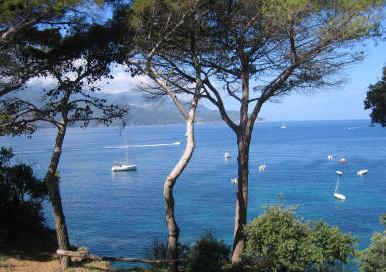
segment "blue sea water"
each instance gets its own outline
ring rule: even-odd
[[[344,121],[286,122],[287,129],[280,129],[281,123],[261,122],[256,124],[251,146],[248,219],[252,219],[263,212],[263,205],[277,203],[282,199],[286,205],[299,204],[298,214],[306,220],[322,219],[333,225],[339,226],[343,231],[353,233],[359,240],[359,248],[363,249],[368,245],[373,232],[382,230],[378,217],[386,211],[386,129],[370,126],[367,120]],[[88,247],[94,254],[142,257],[153,240],[166,238],[162,193],[164,178],[177,161],[184,148],[184,125],[173,125],[130,127],[120,131],[116,128],[72,128],[68,130],[60,167],[62,200],[72,243]],[[236,138],[232,131],[223,124],[196,124],[197,147],[187,169],[179,179],[174,191],[176,202],[176,219],[181,229],[180,238],[183,243],[192,243],[205,231],[210,231],[228,243],[232,242],[234,208],[236,187],[229,180],[237,174]],[[15,161],[32,164],[38,176],[43,177],[47,167],[55,134],[54,129],[41,129],[29,139],[25,137],[0,138],[0,145],[12,147],[16,154]],[[112,162],[125,158],[124,140],[128,135],[130,157],[138,164],[138,170],[133,172],[110,173]],[[334,199],[333,195],[336,179],[335,171],[340,168],[338,161],[342,157],[347,158],[340,190],[348,198],[344,202]],[[369,169],[368,175],[361,177],[356,176],[356,171],[363,168]],[[49,224],[53,226],[50,208],[46,204],[46,216]],[[268,165],[264,174],[257,171],[260,163]],[[223,157],[224,152],[231,152],[232,158],[226,161]],[[334,161],[328,161],[326,156],[330,153],[334,155]],[[172,144],[177,141],[182,141],[182,145]]]

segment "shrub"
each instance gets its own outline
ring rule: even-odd
[[[337,227],[330,227],[326,224],[322,222],[316,222],[312,224],[303,222],[295,216],[295,208],[287,208],[280,206],[272,206],[267,208],[264,214],[258,217],[245,227],[244,231],[246,238],[246,244],[243,256],[243,261],[251,266],[255,271],[324,271],[346,262],[349,258],[355,254],[355,241],[350,235],[341,233]]]
[[[54,232],[46,227],[44,217],[42,211],[42,202],[47,198],[47,194],[45,184],[34,177],[32,168],[23,164],[10,166],[10,161],[13,155],[11,151],[3,148],[0,151],[0,244],[3,248],[6,247],[13,250],[15,249],[25,251],[34,250],[36,247],[44,250],[52,250],[56,248]]]
[[[386,230],[382,233],[378,232],[373,234],[372,239],[370,246],[361,253],[360,262],[360,271],[365,272],[371,272],[375,271],[384,272],[386,271]],[[386,214],[381,217],[381,223],[386,226]]]
[[[206,233],[191,247],[188,253],[187,258],[187,265],[186,270],[189,272],[216,272],[223,271],[223,267],[226,262],[229,258],[230,254],[230,250],[228,246],[222,241],[215,239],[212,234]]]
[[[159,240],[154,240],[149,248],[146,249],[145,254],[146,257],[152,259],[158,259],[163,260],[161,259],[166,259],[167,247],[167,242],[165,241],[166,242]],[[188,246],[180,243],[178,243],[178,258],[185,259],[189,248]],[[152,264],[151,266],[154,268],[167,268],[168,264],[164,263],[166,264]]]

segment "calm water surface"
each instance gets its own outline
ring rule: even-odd
[[[257,123],[254,133],[250,159],[250,192],[248,218],[252,219],[262,213],[264,204],[278,203],[280,193],[286,205],[299,204],[298,214],[307,220],[322,219],[358,237],[360,249],[366,247],[373,232],[383,230],[378,221],[380,215],[386,212],[386,129],[370,127],[368,121],[346,121],[286,122],[287,129],[280,129],[281,123]],[[95,254],[129,256],[141,256],[154,239],[166,238],[162,192],[164,179],[170,169],[177,161],[184,147],[184,125],[128,127],[120,134],[117,128],[69,129],[65,142],[60,168],[62,198],[71,239],[74,244],[86,246]],[[175,190],[177,221],[181,228],[181,241],[191,243],[205,231],[210,231],[228,243],[232,241],[235,194],[235,186],[229,180],[237,174],[235,135],[223,124],[198,124],[196,128],[197,147],[190,164],[177,183]],[[16,154],[15,161],[32,164],[38,176],[43,176],[49,160],[55,133],[53,129],[41,129],[33,137],[1,138],[1,145],[11,146]],[[124,140],[128,134],[130,156],[138,165],[138,171],[112,174],[110,170],[113,162],[125,158]],[[332,196],[336,180],[335,171],[339,168],[338,159],[342,157],[348,158],[341,185],[341,191],[348,198],[345,202],[337,201]],[[362,168],[369,168],[368,176],[357,177],[355,172]],[[46,204],[47,222],[52,225],[51,211]],[[259,173],[257,166],[262,163],[267,165],[265,173]],[[224,152],[229,152],[234,156],[226,162],[223,158]],[[328,161],[326,156],[330,153],[334,155],[334,161]],[[172,144],[177,141],[182,141],[181,145]]]

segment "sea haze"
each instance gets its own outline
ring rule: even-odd
[[[282,201],[287,205],[299,204],[298,214],[306,220],[322,219],[358,237],[360,249],[366,247],[373,232],[382,230],[378,217],[386,211],[386,129],[369,126],[369,121],[318,121],[314,122],[287,122],[285,129],[280,128],[284,123],[260,122],[256,124],[251,147],[248,219],[252,219],[262,213],[262,206]],[[94,254],[126,256],[143,256],[147,247],[156,239],[164,239],[166,235],[163,205],[163,181],[168,172],[177,161],[184,148],[184,125],[169,125],[129,127],[121,131],[115,128],[68,129],[60,168],[62,200],[72,242],[77,245],[87,246]],[[196,128],[197,147],[188,168],[179,179],[175,189],[176,207],[176,218],[181,230],[180,238],[183,243],[191,243],[205,231],[209,231],[230,244],[232,240],[236,186],[229,181],[237,175],[236,140],[231,130],[222,124],[198,124]],[[55,133],[54,129],[41,129],[30,139],[24,137],[2,138],[1,146],[11,146],[16,153],[15,162],[31,163],[38,176],[42,177],[47,167]],[[139,166],[136,172],[111,173],[112,162],[125,158],[125,138],[127,134],[129,157]],[[336,170],[340,168],[338,161],[343,156],[349,161],[343,167],[344,174],[341,183],[341,193],[346,194],[347,200],[342,202],[332,198],[336,179]],[[368,176],[356,177],[356,171],[363,168],[369,169]],[[46,215],[49,225],[53,225],[50,207],[46,204]],[[265,173],[259,173],[258,166],[262,163],[267,165]],[[224,152],[230,152],[233,156],[226,162],[223,157]],[[334,155],[334,161],[328,161],[326,156],[330,153]]]

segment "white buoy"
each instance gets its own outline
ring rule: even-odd
[[[231,154],[229,152],[225,152],[224,155],[224,159],[228,159],[231,158]]]

